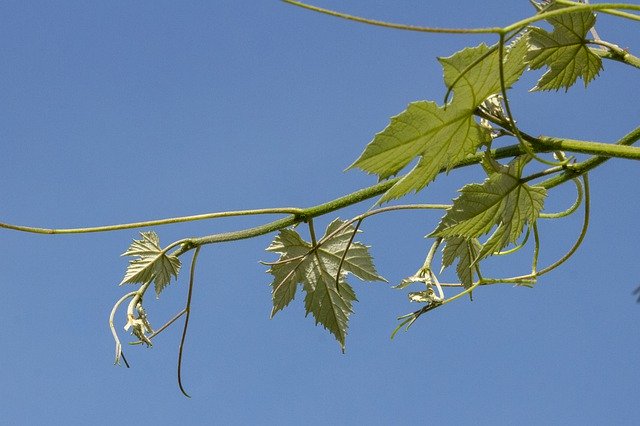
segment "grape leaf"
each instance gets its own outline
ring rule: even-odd
[[[458,236],[466,238],[475,238],[487,233],[497,224],[496,230],[485,243],[474,261],[490,255],[518,239],[526,223],[531,224],[536,220],[543,207],[546,191],[543,187],[533,186],[521,182],[520,177],[525,164],[529,160],[525,155],[513,159],[505,173],[495,173],[491,175],[481,184],[472,184],[466,185],[460,190],[461,194],[454,202],[440,222],[436,230],[431,233],[429,237],[451,237]]]
[[[448,89],[452,89],[458,98],[462,98],[469,107],[475,108],[492,95],[499,93],[501,89],[499,75],[499,54],[496,45],[489,48],[484,43],[474,48],[466,48],[449,57],[439,59],[444,71],[444,81]],[[529,48],[528,43],[528,32],[525,32],[514,40],[506,49],[506,56],[503,61],[503,69],[506,88],[512,86],[520,77],[528,65],[524,62],[524,58]],[[468,70],[468,66],[479,60],[481,61]],[[483,59],[483,55],[489,55]]]
[[[181,265],[179,259],[175,256],[164,253],[160,246],[159,238],[155,232],[152,231],[148,232],[141,232],[142,239],[133,241],[129,248],[122,256],[135,256],[137,259],[130,260],[127,270],[123,279],[119,285],[127,283],[145,283],[153,281],[156,293],[159,296],[163,289],[170,283],[172,275],[177,278]]]
[[[272,317],[294,299],[298,284],[301,284],[306,294],[304,302],[307,314],[312,313],[317,323],[321,324],[333,334],[340,344],[343,351],[347,332],[349,315],[353,312],[352,303],[357,300],[354,291],[346,281],[346,274],[351,273],[364,281],[387,281],[376,272],[367,246],[358,242],[352,242],[340,268],[340,275],[336,281],[341,260],[355,229],[350,225],[340,229],[346,223],[336,218],[328,227],[323,238],[315,248],[311,243],[304,241],[296,231],[289,229],[281,230],[266,251],[281,253],[278,261],[272,264],[267,272],[273,275],[272,290],[273,309],[271,313]]]
[[[454,262],[457,257],[458,263],[456,267],[456,272],[461,283],[465,288],[469,288],[473,283],[473,265],[481,249],[480,243],[474,238],[466,238],[458,236],[453,236],[444,239],[445,243],[443,250],[442,265],[442,269],[446,268]]]
[[[381,180],[397,174],[409,164],[415,157],[419,157],[418,164],[383,195],[380,202],[398,198],[412,191],[419,191],[435,178],[442,169],[448,170],[468,155],[476,152],[478,147],[490,141],[490,132],[475,121],[473,117],[475,109],[488,97],[500,91],[498,51],[482,44],[473,48],[467,48],[447,58],[439,58],[444,70],[445,83],[449,86],[455,82],[453,99],[445,106],[438,106],[435,102],[421,101],[410,103],[405,111],[392,118],[389,126],[375,136],[358,159],[348,169],[357,167],[368,173],[377,174]],[[505,83],[508,88],[520,77],[525,67],[524,58],[527,48],[526,37],[522,36],[512,45],[504,62]]]
[[[539,69],[545,66],[548,68],[532,90],[558,90],[563,87],[567,90],[576,82],[579,76],[584,82],[585,86],[598,75],[602,67],[602,60],[588,48],[586,35],[596,22],[596,15],[589,11],[583,11],[564,14],[546,19],[554,28],[551,33],[543,29],[535,27],[531,27],[529,40],[530,46],[526,59],[531,69]],[[562,7],[555,4],[544,10],[552,10]]]
[[[284,308],[294,299],[298,283],[303,283],[305,279],[303,263],[311,250],[311,245],[302,239],[296,231],[289,229],[282,229],[271,244],[266,250],[283,254],[280,258],[267,272],[271,273],[275,278],[272,284],[272,295],[273,307],[271,313],[271,318],[280,310]]]

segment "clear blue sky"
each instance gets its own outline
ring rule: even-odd
[[[532,289],[498,286],[477,291],[473,302],[462,300],[435,311],[390,342],[396,316],[416,309],[403,292],[389,288],[420,267],[430,243],[422,237],[436,226],[440,213],[393,213],[364,222],[361,240],[370,245],[379,271],[391,284],[352,282],[358,294],[344,355],[331,335],[305,316],[300,298],[270,321],[270,278],[258,261],[275,259],[263,250],[274,235],[203,249],[200,260],[182,376],[193,399],[183,398],[175,384],[179,326],[158,337],[153,348],[124,347],[132,369],[113,366],[113,342],[106,322],[112,305],[128,289],[119,287],[127,262],[120,256],[138,231],[48,237],[0,230],[2,289],[0,300],[0,424],[429,424],[636,424],[640,397],[640,308],[631,292],[640,284],[637,217],[640,170],[633,162],[612,161],[592,174],[593,212],[590,233],[576,257],[544,278]],[[441,100],[444,92],[438,56],[447,56],[467,45],[495,41],[489,37],[427,35],[374,28],[308,12],[276,1],[226,1],[1,2],[0,7],[0,201],[0,221],[46,227],[90,226],[233,209],[315,205],[374,183],[376,178],[357,171],[342,172],[360,153],[367,142],[412,100]],[[640,82],[638,70],[607,62],[603,73],[586,92],[579,83],[566,94],[527,93],[538,73],[516,84],[512,98],[520,126],[531,133],[611,142],[638,126]],[[502,26],[531,13],[529,2],[478,1],[353,1],[317,1],[323,6],[380,19],[426,25],[453,26]],[[262,224],[267,217],[213,221],[155,229],[163,242]],[[571,245],[581,223],[580,214],[559,224],[543,224],[541,264],[551,263]],[[467,180],[483,178],[480,169],[452,172],[409,201],[447,203]],[[181,309],[187,291],[185,274],[158,299],[145,302],[155,327]],[[639,54],[640,36],[637,24],[600,17],[599,35]],[[526,273],[527,259],[488,263],[495,274]],[[569,188],[550,196],[549,210],[568,205]],[[345,219],[370,207],[370,202],[336,213]],[[335,215],[317,220],[322,229]]]

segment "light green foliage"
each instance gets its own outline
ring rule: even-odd
[[[443,269],[448,267],[457,259],[456,273],[462,285],[466,288],[470,288],[474,281],[473,265],[479,254],[481,249],[480,243],[474,238],[467,238],[459,236],[452,236],[444,239],[445,245],[442,252],[442,265]]]
[[[285,307],[294,299],[298,283],[306,294],[304,303],[307,314],[311,313],[317,321],[332,333],[344,349],[348,325],[348,318],[352,311],[352,302],[356,300],[356,295],[345,279],[348,272],[365,281],[387,281],[377,274],[367,247],[363,244],[356,242],[349,244],[355,229],[351,226],[344,226],[344,222],[336,219],[328,227],[323,238],[316,246],[303,240],[297,232],[291,229],[282,229],[267,250],[273,252],[280,253],[280,258],[268,270],[274,277],[272,284],[272,295],[273,303],[272,316]]]
[[[500,92],[499,57],[497,46],[487,47],[484,43],[474,48],[466,48],[449,57],[439,58],[439,62],[443,65],[444,81],[448,89],[452,89],[457,97],[469,108],[474,109],[491,96]],[[528,47],[528,39],[525,32],[513,42],[507,49],[506,57],[503,61],[505,85],[508,89],[519,79],[526,67],[524,60]]]
[[[547,19],[554,29],[551,33],[543,29],[535,27],[530,29],[530,41],[531,47],[526,57],[530,67],[535,70],[546,66],[548,69],[532,90],[557,90],[563,87],[567,89],[575,83],[578,77],[583,79],[585,86],[598,75],[602,67],[602,60],[588,48],[586,36],[595,23],[596,17],[592,12],[584,11],[558,15]],[[546,10],[552,10],[558,7],[554,7]]]
[[[133,241],[129,248],[122,256],[128,256],[139,257],[130,261],[126,273],[120,285],[127,283],[147,283],[153,281],[156,293],[159,296],[163,289],[170,283],[172,275],[177,278],[181,264],[179,259],[175,256],[164,253],[160,246],[159,238],[155,232],[152,231],[148,232],[141,232],[142,239]]]
[[[430,237],[452,237],[457,236],[469,239],[478,237],[487,233],[497,224],[496,229],[483,246],[475,260],[488,256],[500,250],[509,244],[515,242],[522,232],[525,225],[534,223],[543,207],[546,191],[543,187],[530,186],[520,180],[523,168],[527,161],[526,156],[520,156],[513,160],[505,173],[494,173],[481,184],[467,184],[460,190],[461,195],[455,199],[452,207],[448,211]]]
[[[398,173],[418,155],[419,160],[416,166],[382,196],[381,202],[398,198],[412,191],[419,191],[435,178],[443,168],[447,170],[470,154],[475,153],[480,146],[490,141],[490,132],[475,121],[474,114],[477,107],[488,97],[500,91],[499,62],[498,50],[482,44],[474,48],[467,48],[447,58],[439,59],[443,66],[445,84],[454,91],[453,99],[445,106],[438,106],[435,102],[420,101],[409,104],[407,110],[392,118],[390,125],[376,136],[350,168],[357,167],[369,173],[377,174],[380,179],[385,179]],[[505,85],[509,88],[520,76],[525,69],[526,37],[521,37],[512,47],[504,62]]]
[[[350,273],[364,281],[386,281],[375,269],[368,247],[354,240],[358,226],[370,216],[395,210],[447,209],[430,238],[436,238],[418,271],[395,287],[401,290],[418,283],[424,288],[408,294],[410,300],[424,305],[417,310],[401,317],[397,330],[409,327],[422,315],[471,293],[481,286],[502,283],[532,285],[539,277],[557,268],[574,254],[584,239],[589,223],[589,181],[586,173],[613,157],[640,160],[640,149],[630,146],[640,139],[640,127],[611,144],[581,141],[550,136],[532,137],[529,129],[521,129],[507,91],[527,69],[548,68],[533,90],[569,89],[580,77],[586,85],[602,70],[601,57],[640,68],[640,59],[609,41],[586,39],[596,20],[593,9],[632,20],[640,19],[628,10],[640,11],[640,6],[625,5],[619,9],[580,3],[560,6],[556,1],[532,2],[537,14],[502,28],[458,29],[403,27],[413,31],[447,33],[492,34],[504,45],[477,45],[440,59],[447,88],[444,105],[425,100],[410,103],[405,111],[392,118],[390,124],[373,138],[350,168],[358,168],[384,181],[311,208],[264,209],[224,212],[146,222],[146,225],[268,213],[290,215],[257,227],[176,241],[163,250],[155,232],[142,232],[123,255],[132,256],[122,283],[141,283],[138,289],[123,296],[113,307],[109,321],[116,344],[116,362],[120,359],[121,346],[113,321],[116,309],[128,299],[127,326],[141,341],[150,345],[153,337],[185,314],[184,340],[188,321],[197,255],[202,246],[279,232],[266,251],[280,254],[278,260],[270,264],[272,303],[271,317],[290,304],[301,285],[305,309],[336,338],[344,352],[348,323],[357,296],[345,278]],[[432,204],[376,206],[346,222],[335,219],[317,242],[312,219],[381,195],[378,205],[423,189],[441,173],[479,163],[488,175],[484,182],[464,185],[452,205]],[[152,281],[158,296],[180,269],[178,257],[194,249],[185,309],[153,333],[141,302]],[[547,267],[537,267],[541,239],[536,224],[538,219],[558,219],[572,214],[581,203],[584,207],[583,225],[576,241],[566,254]],[[484,277],[479,268],[484,258],[495,254],[510,255],[525,247],[531,232],[534,236],[530,271],[514,277]],[[563,212],[541,214],[548,190],[574,180],[579,194],[573,206]],[[141,223],[79,229],[55,230],[0,224],[4,228],[41,233],[80,233],[140,227]],[[440,282],[431,263],[442,243],[442,270],[456,263],[457,282]],[[369,24],[400,28],[404,26],[379,22],[306,5],[302,6],[315,11]],[[307,243],[292,226],[308,222],[312,241]],[[553,28],[552,33],[530,24],[545,19]],[[580,163],[564,151],[592,155]],[[527,234],[519,244],[509,250],[502,250],[517,241],[526,228]],[[400,178],[393,178],[414,163],[413,168]],[[588,45],[596,43],[600,50],[592,50]],[[553,149],[553,160],[545,159]],[[533,170],[524,176],[525,166]],[[505,166],[500,160],[513,159]],[[502,144],[511,137],[511,145]],[[172,255],[166,252],[176,246]]]

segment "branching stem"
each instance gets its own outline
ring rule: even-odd
[[[279,208],[244,210],[197,215],[105,226],[61,229],[45,228],[9,224],[0,222],[0,228],[24,232],[42,234],[75,234],[119,230],[192,221],[236,216],[274,214],[291,214],[286,217],[258,227],[186,240],[186,244],[174,254],[179,255],[200,245],[243,239],[266,234],[299,223],[308,217],[316,217],[381,195],[398,182],[402,177],[396,177],[322,204],[308,208]],[[640,126],[613,144],[565,139],[543,136],[535,138],[521,131],[522,137],[532,144],[532,149],[538,153],[558,151],[577,152],[598,155],[553,178],[540,184],[548,189],[558,185],[598,166],[610,158],[622,158],[640,160],[640,148],[630,146],[640,138]],[[518,144],[496,149],[490,151],[491,156],[496,159],[508,158],[523,154],[524,150]],[[455,169],[479,163],[485,154],[481,152],[468,157],[451,168]],[[487,119],[500,126],[511,128],[507,123],[478,109],[477,115]],[[443,169],[441,173],[447,172]]]

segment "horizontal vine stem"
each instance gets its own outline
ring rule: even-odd
[[[611,156],[595,156],[569,168],[567,170],[560,174],[538,184],[546,189],[550,189],[576,177],[580,176],[609,160]],[[640,140],[640,127],[638,127],[619,140],[616,144],[610,146],[628,146]]]
[[[635,14],[630,13],[617,10],[610,10],[605,9],[601,10],[602,13],[631,20],[640,21],[640,16]]]
[[[9,229],[24,232],[42,234],[73,234],[86,233],[105,232],[138,228],[164,225],[204,220],[219,218],[253,215],[276,214],[299,214],[303,209],[285,207],[287,208],[273,208],[218,212],[154,220],[121,224],[90,227],[70,228],[56,229],[7,224],[8,223],[0,223],[0,228]]]
[[[546,148],[558,151],[566,151],[576,153],[582,153],[596,155],[604,157],[612,157],[636,160],[640,160],[640,147],[596,142],[590,142],[568,139],[563,139],[543,136],[536,139],[534,143],[542,146]],[[640,131],[640,127],[635,130]]]
[[[302,210],[301,213],[260,226],[243,230],[211,235],[193,239],[176,251],[174,255],[180,255],[193,248],[201,245],[245,239],[267,234],[311,218],[323,215],[360,202],[382,194],[399,181],[402,177],[396,177],[336,199],[329,202]],[[558,139],[547,137],[533,139],[542,141],[541,146],[534,146],[535,152],[549,152],[561,149],[570,151],[570,147],[579,148],[583,150],[588,149],[592,152],[601,152],[609,156],[596,156],[570,168],[558,175],[537,185],[549,189],[583,174],[606,161],[614,155],[614,151],[604,151],[602,145],[611,148],[618,146],[628,146],[640,139],[640,126],[613,144],[605,144],[573,140],[563,148],[559,148],[557,143]],[[501,158],[512,157],[524,153],[520,145],[513,145],[491,151],[494,158]],[[453,167],[459,168],[480,162],[484,154],[480,153],[470,156]],[[532,138],[525,134],[525,139]],[[597,145],[593,149],[593,144]]]
[[[39,234],[72,234],[113,231],[209,219],[251,215],[274,214],[291,214],[286,217],[254,228],[212,235],[188,240],[176,253],[181,254],[199,245],[243,239],[266,234],[336,210],[355,204],[382,194],[399,181],[402,177],[396,177],[322,204],[304,209],[292,207],[244,210],[212,213],[139,222],[93,227],[55,229],[16,225],[0,222],[0,228]],[[610,144],[545,137],[535,138],[523,133],[524,139],[531,143],[535,152],[549,152],[560,150],[594,154],[598,155],[540,184],[548,189],[580,175],[613,157],[640,159],[640,148],[629,147],[640,138],[640,126],[614,144]],[[497,159],[513,157],[525,153],[518,144],[491,150],[492,156]],[[457,163],[453,168],[460,168],[479,163],[485,153],[476,153]],[[495,117],[487,117],[496,121]],[[479,112],[479,116],[486,116]]]
[[[630,146],[638,140],[640,132],[640,127],[638,127],[615,143],[606,143],[545,136],[534,137],[520,130],[519,131],[520,136],[527,142],[531,144],[534,152],[538,153],[543,152],[564,151],[576,153],[582,153],[606,157],[612,157],[636,160],[640,160],[640,147],[636,147]],[[482,118],[486,119],[508,131],[512,131],[508,120],[493,116],[480,109],[476,109],[476,115]]]
[[[607,49],[595,48],[590,48],[589,50],[601,58],[606,59],[612,60],[626,64],[634,67],[640,69],[640,58],[634,55],[623,49],[619,48],[615,48],[611,46],[607,46]],[[603,44],[600,41],[599,44]]]
[[[528,18],[524,19],[505,27],[454,28],[419,26],[401,24],[365,18],[315,6],[300,1],[292,0],[282,0],[283,2],[316,12],[343,19],[380,27],[410,31],[427,33],[446,34],[506,34],[519,28],[552,17],[564,14],[583,11],[587,10],[592,11],[601,11],[605,13],[611,13],[624,18],[632,19],[636,19],[635,15],[619,11],[619,9],[628,10],[636,10],[640,11],[640,6],[626,3],[614,3],[588,4],[569,2],[564,1],[558,2],[568,6],[565,8],[542,12]]]
[[[173,254],[178,256],[198,246],[217,243],[246,239],[270,233],[325,214],[347,207],[383,194],[402,178],[396,177],[379,183],[325,203],[301,210],[296,214],[259,226],[242,230],[222,233],[191,239]],[[494,158],[509,158],[523,153],[519,145],[513,145],[496,149],[491,151]],[[455,165],[453,169],[460,168],[479,163],[485,154],[479,153],[468,157]],[[550,149],[542,152],[550,152]],[[447,171],[443,169],[441,173]]]
[[[292,0],[282,0],[283,2],[309,10],[316,12],[343,19],[380,27],[409,31],[429,33],[460,34],[494,34],[500,32],[501,28],[497,27],[477,28],[451,28],[429,27],[418,26],[394,23],[370,19],[347,14],[311,5],[303,2]]]
[[[222,218],[253,215],[278,214],[289,214],[296,218],[315,217],[319,215],[315,209],[323,211],[333,211],[382,194],[401,178],[395,178],[360,190],[348,195],[318,206],[305,209],[292,207],[243,210],[223,212],[217,212],[147,221],[91,227],[65,228],[48,228],[19,225],[0,222],[0,228],[30,233],[43,234],[77,234],[114,231],[172,224],[195,221]],[[506,158],[522,154],[517,144],[492,151],[495,158]],[[467,158],[453,167],[455,168],[465,167],[480,162],[484,154],[477,154]],[[301,221],[297,219],[289,224],[297,223]]]

